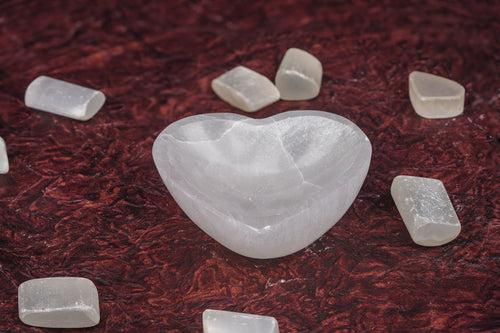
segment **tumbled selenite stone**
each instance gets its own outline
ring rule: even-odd
[[[95,326],[99,323],[100,317],[98,294],[97,290],[93,282],[86,278],[74,277],[53,277],[49,278],[32,279],[21,284],[18,289],[18,298],[19,316],[22,322],[28,325],[40,327],[55,328],[79,328]]]
[[[244,111],[253,112],[258,110],[279,100],[280,96],[278,90],[270,80],[264,76],[243,66],[238,66],[214,79],[211,84],[213,90],[219,97],[231,105]]]
[[[366,176],[371,157],[371,145],[365,134],[352,122],[340,116],[324,111],[289,111],[264,119],[253,119],[240,115],[227,113],[198,115],[185,118],[170,125],[158,136],[153,146],[153,157],[157,168],[165,184],[176,201],[193,222],[218,242],[237,253],[254,258],[272,258],[288,255],[306,247],[330,229],[343,215],[353,202]]]
[[[455,211],[442,182],[436,179],[407,176],[398,176],[394,178],[391,188],[391,194],[394,200],[404,222],[414,242],[423,246],[437,246],[445,244],[456,238],[460,232],[461,226]]]
[[[8,158],[5,141],[0,137],[0,174],[4,174],[8,173],[9,169],[9,165]]]
[[[207,309],[203,313],[203,332],[206,333],[279,333],[278,323],[275,318],[267,316],[263,316],[251,314],[214,310]]]
[[[426,118],[446,118],[458,116],[463,113],[465,90],[463,86],[456,82],[436,75],[415,71],[409,75],[409,94],[412,105],[417,114]]]
[[[314,98],[319,94],[322,80],[322,64],[316,57],[305,51],[295,48],[289,48],[286,53],[277,72],[275,80],[276,86],[279,90],[281,99],[286,100],[306,100]]]
[[[25,95],[25,102],[26,106],[36,109],[67,117],[82,121],[88,120],[94,116],[103,105],[105,101],[105,97],[102,92],[45,76],[40,76],[32,81],[26,90]]]

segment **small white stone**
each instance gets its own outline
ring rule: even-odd
[[[9,165],[8,158],[5,141],[0,137],[0,174],[5,174],[9,172]]]
[[[319,94],[322,80],[322,64],[316,57],[305,51],[295,48],[291,48],[287,50],[276,75],[275,82],[280,94],[282,100],[308,100],[314,98]]]
[[[38,76],[27,88],[25,94],[25,103],[28,107],[83,121],[89,120],[98,112],[105,102],[105,97],[102,92],[45,76]]]
[[[203,312],[203,332],[206,333],[279,333],[278,323],[276,319],[272,317],[226,311],[212,310],[208,309]]]
[[[95,326],[99,323],[100,319],[99,303],[97,290],[93,282],[86,278],[74,277],[54,277],[50,278],[32,279],[21,284],[18,289],[18,295],[19,317],[23,323],[33,326],[52,328],[79,328]]]
[[[272,82],[264,76],[243,66],[238,66],[214,79],[211,84],[213,90],[221,99],[233,106],[247,112],[254,112],[279,100],[280,97],[279,92]]]
[[[391,190],[391,194],[394,200],[404,222],[414,242],[423,246],[437,246],[445,244],[456,238],[460,234],[461,226],[455,211],[442,182],[436,179],[407,176],[398,176],[393,179]]]
[[[409,75],[409,94],[412,105],[417,114],[425,118],[429,118],[433,119],[454,117],[463,114],[465,90],[463,86],[456,82],[436,75],[415,71]]]

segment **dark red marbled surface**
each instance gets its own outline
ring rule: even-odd
[[[87,332],[200,332],[202,312],[206,307],[271,315],[277,317],[282,332],[384,331],[405,332],[447,331],[451,332],[490,331],[500,328],[500,290],[499,155],[500,106],[499,83],[500,43],[500,2],[384,2],[341,4],[324,1],[297,2],[219,1],[0,1],[0,134],[7,142],[12,172],[0,177],[0,332],[44,332],[21,324],[17,315],[17,286],[27,279],[51,276],[83,276],[94,280],[100,293],[101,323]],[[151,155],[152,142],[161,130],[174,121],[192,114],[236,111],[212,94],[210,80],[239,63],[272,77],[288,47],[301,47],[315,54],[324,64],[324,81],[319,98],[304,102],[279,102],[255,114],[260,118],[290,109],[317,109],[335,112],[356,122],[372,140],[374,154],[369,174],[358,198],[343,219],[319,240],[305,250],[282,259],[262,261],[245,258],[226,250],[190,222],[172,199],[155,170]],[[443,179],[463,226],[458,239],[440,248],[423,248],[412,243],[389,194],[390,181],[399,173]],[[29,82],[41,73],[103,90],[109,99],[101,111],[91,120],[84,123],[28,109],[23,104],[23,93]],[[414,114],[407,95],[407,76],[414,69],[451,77],[466,87],[465,114],[454,119],[428,121]]]

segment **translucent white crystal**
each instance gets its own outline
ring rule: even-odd
[[[446,118],[458,116],[463,113],[465,90],[463,86],[456,82],[442,77],[422,72],[414,71],[409,76],[409,94],[412,105],[417,114],[426,118]]]
[[[461,226],[455,211],[444,186],[440,180],[435,179],[407,176],[398,176],[394,178],[391,188],[391,194],[394,200],[404,222],[414,242],[423,246],[436,246],[445,244],[456,238],[460,232]]]
[[[214,310],[208,310],[203,311],[203,332],[206,333],[279,333],[278,323],[275,318],[267,316],[263,316],[251,314]]]
[[[78,328],[95,326],[99,323],[100,317],[98,294],[97,290],[93,282],[85,278],[75,277],[53,277],[51,278],[32,279],[21,284],[18,289],[18,298],[19,316],[22,322],[28,325],[40,327],[57,328]]]
[[[318,59],[309,53],[303,50],[295,48],[289,48],[286,53],[277,72],[275,80],[276,86],[279,90],[281,99],[286,100],[306,100],[314,98],[319,94],[322,80],[322,64]]]
[[[105,101],[105,97],[103,93],[99,91],[45,76],[38,76],[27,88],[25,94],[25,102],[26,106],[36,109],[67,117],[82,121],[88,120],[94,116],[103,105]]]
[[[5,141],[0,137],[0,174],[5,174],[9,172],[9,165],[8,158]]]
[[[371,157],[371,145],[365,134],[352,122],[335,114],[318,111],[290,111],[265,119],[254,119],[234,114],[217,114],[197,115],[182,119],[170,125],[159,135],[153,146],[153,156],[157,169],[170,192],[180,206],[199,227],[221,244],[242,255],[257,258],[269,258],[285,256],[306,247],[330,229],[343,215],[353,202],[366,176]]]
[[[214,91],[220,98],[235,107],[248,112],[253,112],[258,110],[279,100],[280,96],[278,90],[270,80],[264,76],[243,66],[238,66],[214,79],[211,84]]]

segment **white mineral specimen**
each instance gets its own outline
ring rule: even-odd
[[[0,174],[5,174],[9,172],[9,165],[8,158],[5,141],[0,137]]]
[[[423,246],[437,246],[445,244],[456,238],[460,232],[461,226],[457,216],[443,183],[439,180],[435,179],[407,176],[398,176],[394,178],[391,188],[391,194],[404,222],[414,242]]]
[[[323,71],[321,62],[317,58],[305,51],[295,48],[289,48],[286,53],[277,72],[275,80],[276,86],[280,93],[281,99],[286,100],[306,100],[314,98],[319,94],[321,85]]]
[[[279,333],[278,323],[274,317],[264,316],[250,314],[215,310],[208,309],[203,312],[203,332],[206,333]]]
[[[243,66],[238,66],[214,79],[211,84],[213,90],[221,99],[233,106],[247,112],[254,112],[279,100],[280,97],[279,92],[272,82],[264,76]]]
[[[417,114],[426,118],[446,118],[458,116],[463,113],[465,90],[463,86],[456,82],[442,77],[422,72],[414,71],[409,76],[409,94],[412,105]]]
[[[255,258],[271,258],[289,255],[309,245],[333,226],[343,215],[353,202],[367,174],[371,157],[371,144],[365,134],[352,122],[340,116],[325,112],[304,110],[287,112],[263,119],[253,119],[239,115],[223,113],[191,116],[180,120],[170,125],[158,136],[153,146],[153,157],[157,168],[170,193],[192,221],[213,238],[228,248],[240,254]]]
[[[82,121],[88,120],[94,116],[103,105],[105,101],[105,97],[102,92],[74,84],[44,76],[40,76],[32,81],[26,90],[25,95],[25,102],[26,106],[36,109],[67,117]]]
[[[95,326],[99,323],[100,317],[98,294],[97,290],[93,282],[85,278],[75,277],[53,277],[51,278],[32,279],[21,284],[18,289],[18,296],[19,316],[22,322],[28,325],[40,327],[55,328],[79,328]]]

